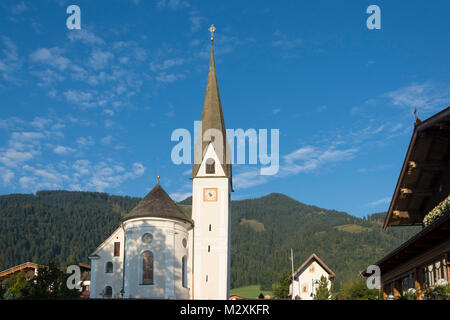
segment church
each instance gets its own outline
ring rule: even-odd
[[[209,71],[198,139],[194,151],[194,163],[192,169],[192,215],[188,215],[170,198],[158,181],[156,185],[130,212],[123,217],[117,228],[89,257],[91,264],[91,275],[90,298],[99,299],[109,298],[148,299],[204,299],[223,300],[229,298],[230,276],[230,195],[232,191],[232,178],[230,156],[215,67],[213,42],[214,26],[210,26],[211,46]]]

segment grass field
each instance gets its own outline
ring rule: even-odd
[[[242,218],[240,222],[241,225],[247,225],[257,232],[260,232],[265,231],[264,224],[256,220],[250,219],[246,219]]]
[[[268,295],[273,296],[273,293],[270,291],[261,291],[259,285],[251,285],[253,286],[248,286],[236,288],[230,290],[230,295],[238,295],[243,297],[252,299],[257,298],[261,292],[265,295]]]
[[[342,225],[334,227],[337,229],[337,230],[352,233],[359,233],[371,231],[371,229],[366,227],[361,226],[354,224],[349,224],[345,225]]]

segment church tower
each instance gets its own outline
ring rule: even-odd
[[[194,299],[228,299],[230,282],[230,193],[232,189],[232,180],[230,156],[230,152],[226,136],[226,131],[219,92],[214,59],[213,40],[214,26],[211,26],[211,51],[209,71],[198,139],[194,151],[194,161],[192,173],[193,186],[192,209],[192,218],[194,222],[193,241],[192,290],[191,294]]]

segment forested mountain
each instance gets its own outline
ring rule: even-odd
[[[256,199],[232,201],[231,286],[236,287],[253,284],[261,284],[263,288],[270,289],[272,284],[278,279],[279,274],[289,272],[290,268],[290,249],[294,248],[294,263],[297,267],[314,251],[337,275],[336,282],[337,288],[343,281],[353,278],[357,278],[360,270],[373,263],[417,232],[419,228],[391,228],[387,231],[382,231],[381,225],[384,218],[384,213],[375,214],[363,219],[354,217],[346,213],[306,205],[284,195],[275,193]],[[28,261],[46,264],[51,261],[61,264],[72,261],[88,262],[87,257],[118,225],[120,218],[135,206],[140,199],[131,197],[111,196],[105,193],[57,191],[39,191],[36,195],[18,194],[0,196],[0,270]],[[191,198],[179,202],[183,210],[189,213]]]

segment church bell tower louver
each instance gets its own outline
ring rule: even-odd
[[[211,51],[209,71],[199,134],[196,146],[194,150],[194,161],[192,173],[193,186],[192,201],[192,217],[195,225],[193,233],[192,284],[192,290],[191,294],[194,299],[211,299],[216,300],[229,298],[230,276],[230,193],[232,189],[232,181],[230,152],[226,136],[226,132],[215,67],[213,42],[215,29],[213,25],[209,29],[211,33]]]

